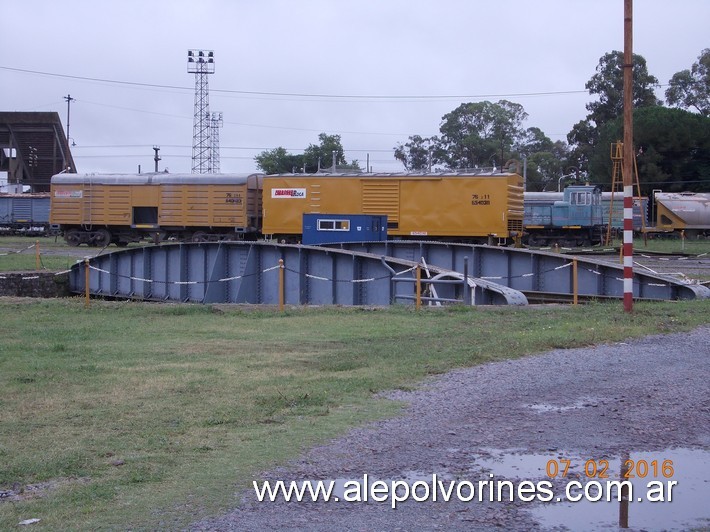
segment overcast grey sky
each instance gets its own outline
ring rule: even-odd
[[[322,132],[341,135],[348,160],[357,159],[364,165],[368,154],[374,171],[403,171],[401,164],[393,159],[393,148],[413,134],[437,135],[442,116],[465,102],[506,99],[521,104],[529,115],[525,127],[540,127],[552,140],[564,140],[574,123],[584,118],[589,97],[584,88],[604,53],[623,49],[623,0],[214,0],[210,1],[154,0],[0,0],[3,24],[0,33],[0,97],[3,111],[58,111],[66,129],[67,105],[63,97],[71,94],[70,136],[77,145],[72,149],[79,172],[136,172],[139,164],[145,172],[153,169],[153,145],[161,146],[161,171],[190,172],[195,78],[187,72],[187,49],[215,50],[215,73],[209,77],[210,110],[225,115],[221,133],[221,172],[255,171],[254,155],[279,146],[300,153]],[[703,49],[710,46],[710,0],[635,0],[634,5],[634,51],[646,58],[649,70],[664,86],[676,71],[689,68]]]

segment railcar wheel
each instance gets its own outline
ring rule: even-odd
[[[68,245],[74,247],[78,247],[81,243],[81,233],[77,230],[73,229],[68,231],[67,232],[64,237],[65,240]]]
[[[207,242],[208,240],[208,236],[206,232],[202,231],[197,231],[192,235],[191,240],[193,242]]]
[[[152,240],[155,245],[159,244],[167,239],[167,232],[165,231],[157,231],[152,233],[151,232],[151,236]]]
[[[545,242],[544,238],[537,235],[535,235],[531,234],[528,239],[528,245],[532,247],[539,247],[544,246]]]
[[[100,229],[95,232],[93,239],[93,245],[99,247],[104,247],[108,246],[111,242],[111,235],[109,231],[105,229]]]
[[[572,248],[576,247],[576,239],[572,238],[565,238],[561,240],[561,246],[564,247],[568,248]]]

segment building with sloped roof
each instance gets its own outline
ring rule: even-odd
[[[52,175],[65,171],[76,172],[76,167],[71,152],[68,140],[62,127],[58,112],[0,112],[0,172],[7,172],[8,183],[31,187],[32,192],[49,192]]]

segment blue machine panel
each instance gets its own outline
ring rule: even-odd
[[[383,241],[387,239],[387,215],[339,214],[303,214],[303,234],[302,243],[308,245],[314,245],[349,242]]]

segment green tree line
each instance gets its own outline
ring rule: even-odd
[[[552,141],[539,127],[524,127],[528,116],[522,105],[506,100],[463,103],[442,117],[438,135],[427,137],[414,134],[394,148],[394,157],[409,171],[427,171],[431,169],[457,170],[495,167],[510,168],[510,162],[526,160],[527,190],[556,190],[559,180],[568,175],[609,186],[612,179],[611,145],[623,137],[623,52],[612,51],[601,57],[594,73],[585,86],[593,100],[586,104],[587,116],[574,125],[564,141]],[[667,84],[665,103],[656,97],[655,89],[659,88],[658,78],[649,73],[644,57],[633,54],[634,141],[642,194],[648,194],[655,188],[671,191],[710,191],[710,48],[706,48],[690,68],[676,73]],[[281,148],[263,152],[256,157],[257,166],[266,173],[309,172],[332,168],[334,158],[337,169],[361,170],[357,161],[346,162],[340,136],[321,133],[318,145],[311,144],[302,154],[294,155]]]

